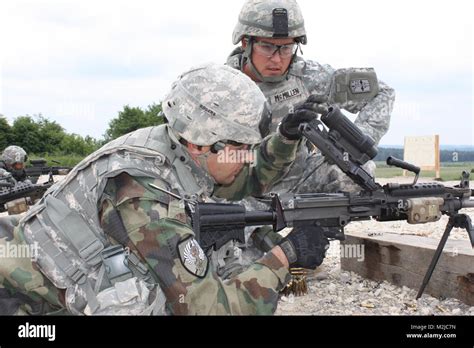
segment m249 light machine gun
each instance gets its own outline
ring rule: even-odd
[[[279,195],[273,195],[271,209],[267,211],[247,211],[243,206],[227,204],[199,203],[193,206],[193,226],[196,236],[204,248],[218,247],[230,239],[236,239],[244,243],[244,227],[250,226],[272,225],[275,232],[287,227],[312,224],[339,230],[338,239],[344,239],[344,228],[349,222],[374,219],[381,222],[399,220],[404,220],[411,224],[418,224],[438,221],[444,213],[449,216],[449,221],[430,265],[422,282],[417,298],[421,296],[432,275],[452,228],[457,227],[465,229],[469,235],[472,247],[474,248],[474,230],[469,216],[458,212],[464,208],[474,207],[474,200],[469,199],[473,193],[469,186],[469,173],[463,172],[460,184],[454,187],[446,187],[440,183],[417,184],[420,168],[392,157],[387,158],[387,164],[411,171],[416,175],[413,184],[400,184],[392,183],[382,186],[375,182],[374,178],[361,167],[376,156],[377,152],[374,141],[365,135],[336,107],[330,107],[328,113],[310,123],[301,125],[300,132],[319,149],[329,162],[338,165],[342,171],[363,189],[358,193],[345,193],[323,194],[319,193],[301,194],[286,193]]]

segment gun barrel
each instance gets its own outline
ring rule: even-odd
[[[461,201],[461,207],[464,208],[474,208],[474,199],[469,199]]]
[[[200,225],[204,227],[205,226],[215,226],[219,225],[226,226],[233,225],[254,226],[267,225],[271,225],[275,219],[275,215],[272,211],[266,212],[257,212],[249,211],[251,212],[237,213],[225,214],[203,215],[200,216]]]

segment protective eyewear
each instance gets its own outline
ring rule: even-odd
[[[266,42],[257,41],[253,43],[253,48],[255,52],[267,58],[271,58],[278,52],[281,58],[288,58],[294,55],[298,48],[298,44],[294,43],[283,45],[276,45]]]

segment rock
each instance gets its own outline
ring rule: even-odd
[[[348,297],[344,299],[344,303],[348,304],[354,302],[354,298],[352,297]],[[342,301],[342,298],[341,299]]]
[[[286,296],[282,296],[281,299],[282,302],[288,302],[288,298]]]
[[[374,292],[374,296],[377,297],[378,297],[382,294],[383,290],[379,288],[380,289],[378,289]]]
[[[455,308],[457,309],[452,310],[452,315],[460,315],[462,314],[462,310],[459,308]]]
[[[351,281],[351,277],[350,274],[344,272],[340,275],[340,279],[341,283],[347,283]]]
[[[422,308],[420,311],[421,315],[428,316],[426,315],[431,315],[432,313],[431,309],[429,308]]]
[[[336,285],[332,283],[327,286],[327,291],[330,293],[332,293],[336,291]]]
[[[392,307],[389,308],[389,313],[392,315],[396,315],[400,314],[400,308],[392,306]]]
[[[315,279],[319,281],[327,279],[329,276],[329,274],[325,271],[323,271],[315,275],[314,279]]]

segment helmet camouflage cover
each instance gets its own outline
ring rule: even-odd
[[[306,44],[307,40],[303,16],[300,8],[298,4],[295,0],[247,0],[244,5],[240,13],[238,21],[233,33],[233,44],[237,44],[246,36],[256,37],[279,38],[285,37],[298,38],[300,43]]]
[[[256,144],[262,141],[261,130],[266,129],[265,124],[271,123],[271,115],[265,97],[258,87],[249,77],[237,70],[224,65],[209,64],[194,68],[183,74],[172,85],[171,90],[163,101],[163,112],[167,119],[171,128],[184,139],[194,144],[202,146],[212,145],[220,141],[232,141],[244,144]]]
[[[2,154],[2,158],[5,163],[9,166],[11,166],[16,163],[25,163],[27,160],[27,154],[24,149],[18,146],[7,146],[9,147],[5,148]]]

